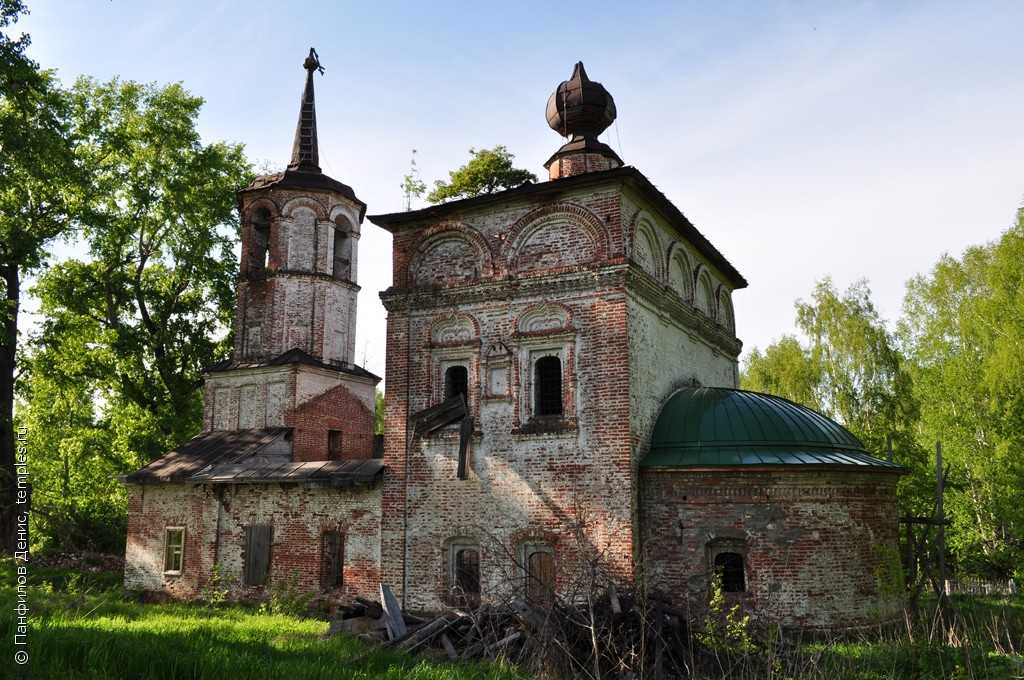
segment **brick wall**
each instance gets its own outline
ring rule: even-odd
[[[729,597],[763,619],[801,628],[837,628],[857,626],[890,619],[899,612],[900,602],[880,596],[876,575],[885,555],[897,555],[896,474],[865,473],[854,470],[806,470],[792,471],[643,471],[641,482],[641,515],[646,575],[654,588],[670,591],[676,599],[686,596],[705,602],[711,556],[708,552],[723,544],[745,553],[747,593]]]
[[[632,573],[627,323],[621,210],[615,190],[589,191],[553,203],[504,205],[394,235],[395,288],[383,295],[388,310],[387,421],[385,440],[386,481],[383,497],[382,569],[386,579],[405,597],[408,608],[441,607],[449,584],[447,551],[453,541],[474,543],[481,548],[482,591],[492,597],[522,585],[514,563],[523,545],[542,543],[554,551],[561,586],[573,575],[579,555],[587,550],[603,550],[611,567],[627,579]],[[455,361],[470,367],[470,405],[476,420],[469,479],[456,479],[458,436],[453,428],[414,441],[406,458],[405,415],[437,403],[444,366]],[[562,359],[565,415],[556,422],[538,426],[532,417],[531,360],[544,353],[555,353]],[[435,342],[435,325],[455,312],[470,319],[470,336],[449,344]],[[446,265],[433,256],[438,244],[463,255]],[[587,524],[582,545],[571,536],[570,526],[581,519]],[[502,377],[488,384],[492,367]]]
[[[177,598],[195,597],[207,583],[214,563],[220,563],[224,576],[235,583],[235,596],[260,597],[266,588],[246,588],[241,585],[244,560],[245,527],[252,524],[271,524],[274,528],[270,574],[270,585],[293,582],[307,592],[320,594],[320,534],[329,529],[346,534],[342,589],[328,594],[342,601],[357,596],[376,597],[379,578],[381,488],[349,490],[274,484],[225,487],[167,484],[129,487],[129,522],[126,553],[125,588],[166,592]],[[180,575],[165,575],[163,570],[164,532],[166,526],[186,527],[183,571]]]
[[[299,405],[285,415],[285,425],[293,428],[292,453],[294,462],[301,462],[333,459],[344,460],[371,458],[373,451],[374,413],[344,385],[338,385]],[[328,434],[332,430],[340,432],[342,448],[339,455],[330,456],[327,448]]]

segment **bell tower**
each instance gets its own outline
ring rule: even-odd
[[[303,63],[306,74],[290,162],[283,172],[258,177],[238,194],[242,226],[242,249],[236,313],[234,361],[238,363],[261,363],[273,360],[286,352],[296,350],[326,364],[345,365],[353,364],[356,320],[358,240],[366,207],[348,186],[324,174],[319,166],[318,139],[314,91],[314,73],[324,71],[313,48]]]

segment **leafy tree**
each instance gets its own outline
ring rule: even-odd
[[[796,302],[797,326],[806,341],[802,344],[795,336],[785,336],[762,352],[755,349],[748,358],[741,380],[743,388],[777,394],[820,411],[842,423],[862,440],[868,450],[884,456],[890,437],[897,461],[917,472],[900,483],[900,496],[905,510],[917,512],[930,507],[931,490],[927,456],[915,437],[918,407],[910,376],[894,336],[887,329],[872,302],[866,281],[857,282],[840,295],[829,278],[817,283],[809,300]]]
[[[1020,501],[1024,482],[1024,289],[1024,209],[1018,212],[1016,223],[996,243],[968,249],[960,259],[944,256],[928,275],[915,277],[908,284],[900,333],[912,366],[915,387],[921,406],[920,439],[929,446],[940,439],[951,476],[946,505],[952,524],[948,543],[959,564],[972,571],[1009,575],[1016,568],[1024,578],[1024,506]]]
[[[161,87],[113,80],[104,84],[82,78],[72,89],[72,115],[79,159],[90,169],[89,199],[81,233],[90,257],[65,261],[45,272],[35,288],[45,320],[28,362],[33,376],[25,391],[25,420],[43,426],[68,418],[61,435],[41,437],[32,444],[36,460],[53,457],[37,479],[39,497],[50,503],[49,512],[66,524],[76,525],[87,519],[98,495],[121,492],[112,477],[145,463],[197,431],[201,421],[202,370],[226,355],[231,341],[229,329],[234,302],[237,231],[235,191],[252,176],[240,144],[202,143],[195,125],[203,100],[188,94],[179,83]],[[70,477],[62,472],[65,466],[78,469]],[[66,498],[62,489],[69,484],[74,493]]]
[[[74,161],[67,98],[57,85],[51,72],[43,70],[24,53],[31,41],[26,34],[14,39],[6,31],[25,10],[21,0],[3,0],[0,4],[0,50],[0,283],[3,289],[3,305],[0,309],[0,513],[0,547],[10,552],[15,547],[15,448],[13,419],[18,349],[18,324],[25,278],[46,265],[48,245],[69,230],[81,196],[81,173]]]
[[[748,357],[740,380],[744,388],[777,395],[818,410],[823,409],[817,392],[821,376],[819,368],[811,359],[810,352],[803,347],[797,338],[791,335],[786,335],[767,347],[764,352],[754,348]]]
[[[385,418],[385,409],[384,392],[377,388],[375,395],[375,415],[374,434],[384,434]]]
[[[512,167],[514,156],[502,144],[491,149],[469,150],[472,158],[469,162],[449,174],[449,182],[436,181],[434,190],[426,197],[430,203],[437,203],[448,200],[470,197],[516,187],[528,182],[537,182],[537,177],[527,170]]]

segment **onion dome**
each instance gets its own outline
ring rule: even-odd
[[[548,100],[546,111],[547,122],[552,129],[565,137],[571,137],[570,141],[561,147],[545,164],[554,179],[573,174],[603,170],[621,166],[622,162],[610,147],[598,141],[597,137],[613,123],[617,115],[614,99],[602,84],[589,79],[582,62],[577,62],[570,78],[560,83]],[[552,167],[554,163],[570,157],[571,161],[568,165],[561,162]]]
[[[655,424],[649,451],[640,464],[645,468],[677,468],[755,466],[840,466],[870,471],[905,472],[903,466],[871,456],[855,436],[839,424],[813,410],[778,396],[725,388],[685,388],[674,394],[665,404]]]
[[[598,137],[616,119],[616,112],[614,100],[602,84],[589,80],[582,62],[577,62],[570,79],[559,84],[548,100],[546,112],[547,121],[550,127],[564,136]]]

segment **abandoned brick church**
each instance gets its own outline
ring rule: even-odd
[[[125,586],[186,598],[200,596],[215,572],[241,597],[258,597],[278,583],[290,583],[334,601],[377,596],[379,582],[390,584],[408,610],[435,610],[464,599],[565,592],[586,558],[598,556],[609,573],[626,585],[642,573],[648,585],[679,599],[702,596],[717,571],[729,596],[761,619],[801,628],[844,628],[891,618],[898,604],[883,597],[877,578],[885,552],[897,548],[895,486],[903,468],[868,454],[854,436],[826,417],[782,398],[737,390],[739,342],[736,336],[731,294],[748,282],[651,181],[597,139],[617,116],[612,96],[578,65],[547,101],[547,123],[568,140],[546,163],[550,180],[412,211],[369,216],[367,220],[393,234],[393,284],[380,295],[387,310],[385,433],[381,450],[373,436],[375,376],[354,363],[359,241],[366,207],[350,187],[320,172],[313,81],[319,63],[311,50],[290,165],[238,191],[242,244],[232,356],[207,371],[203,432],[124,480],[130,491]]]

